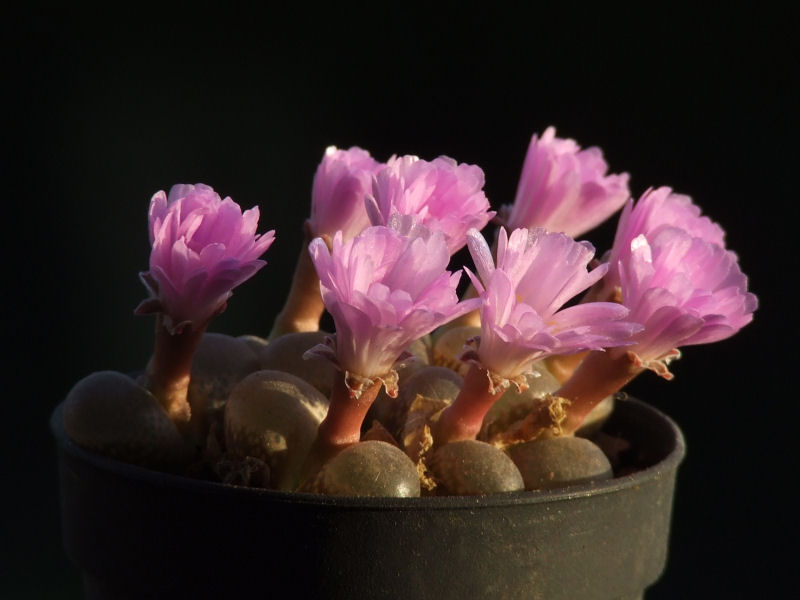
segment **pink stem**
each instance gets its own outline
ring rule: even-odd
[[[613,352],[591,351],[571,377],[552,395],[567,398],[570,402],[567,419],[562,426],[565,435],[571,434],[578,429],[591,410],[606,397],[619,391],[644,369],[632,353],[624,352],[618,355]]]
[[[358,397],[352,394],[343,377],[336,376],[332,390],[330,405],[327,415],[320,425],[317,434],[317,441],[326,446],[345,446],[360,441],[361,427],[368,411],[379,392],[382,381],[378,378],[368,387],[364,388]]]
[[[466,375],[462,388],[453,403],[443,410],[434,426],[434,442],[438,447],[452,441],[475,439],[482,426],[484,417],[496,400],[504,393],[505,389],[498,389],[494,388],[487,370],[472,363]]]
[[[269,335],[269,339],[273,339],[287,333],[313,331],[319,331],[319,322],[325,308],[320,295],[319,280],[308,249],[311,239],[311,232],[306,223],[303,245],[295,269],[289,293],[283,308],[275,318],[272,330]]]
[[[320,423],[316,438],[303,468],[302,481],[307,481],[317,473],[327,461],[334,457],[338,452],[351,445],[360,441],[362,424],[367,413],[379,392],[382,380],[377,378],[368,387],[362,388],[361,393],[357,395],[352,393],[343,374],[337,373],[331,393],[329,409],[325,419]]]
[[[188,394],[193,357],[207,327],[208,321],[199,327],[186,326],[180,333],[171,334],[164,325],[164,318],[162,314],[158,314],[156,322],[154,354],[146,370],[146,386],[160,402],[174,423],[187,423],[191,416]]]

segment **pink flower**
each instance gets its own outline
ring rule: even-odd
[[[157,312],[164,313],[166,327],[175,334],[188,325],[194,328],[203,326],[212,316],[224,310],[227,300],[232,294],[232,289],[248,279],[267,263],[259,258],[274,241],[274,230],[262,235],[255,234],[260,210],[256,207],[242,213],[241,208],[227,196],[223,201],[211,187],[201,184],[193,185],[179,184],[172,187],[168,196],[162,191],[156,192],[151,201],[149,211],[149,230],[152,247],[149,271],[141,273],[140,277],[152,296],[137,307],[137,313],[142,314]]]
[[[678,355],[677,348],[681,346],[715,342],[731,336],[752,320],[757,304],[757,297],[747,291],[747,278],[740,270],[736,255],[722,246],[678,228],[665,226],[649,236],[639,235],[630,243],[630,250],[620,264],[623,304],[631,309],[631,318],[645,325],[645,329],[634,336],[635,345],[627,349],[635,354],[642,365],[652,369],[666,378],[672,378],[666,366],[670,360]]]
[[[388,225],[370,227],[346,243],[340,231],[335,235],[330,253],[324,241],[318,238],[312,241],[309,248],[319,278],[323,302],[335,321],[336,334],[335,343],[336,361],[342,370],[365,378],[385,376],[410,343],[442,324],[477,307],[478,300],[459,302],[456,289],[461,274],[446,271],[450,256],[443,234],[428,229],[408,216],[391,218]]]
[[[368,206],[373,224],[384,224],[395,214],[416,216],[427,228],[443,231],[451,255],[466,244],[466,233],[470,228],[482,229],[496,213],[490,210],[489,201],[483,191],[485,173],[477,166],[458,163],[451,158],[443,156],[428,162],[414,156],[391,157],[384,169],[376,175],[373,184],[371,202]]]
[[[620,283],[620,276],[617,266],[620,262],[628,262],[631,252],[631,242],[642,234],[650,241],[663,228],[672,227],[681,229],[694,236],[721,247],[725,246],[724,231],[721,227],[706,216],[702,216],[700,208],[694,204],[689,196],[676,194],[668,186],[647,190],[634,206],[632,199],[628,201],[620,217],[613,246],[609,258],[611,269],[605,283],[607,289]]]
[[[599,148],[593,147],[582,150],[574,140],[557,138],[553,127],[548,127],[540,138],[533,134],[525,159],[514,203],[501,208],[501,218],[508,229],[543,227],[551,231],[565,233],[572,237],[576,237],[594,228],[620,209],[630,195],[628,187],[628,174],[606,175],[608,167]]]
[[[548,232],[542,228],[514,230],[509,238],[502,227],[498,235],[496,268],[486,240],[474,229],[467,234],[467,242],[481,281],[472,276],[473,283],[483,299],[481,311],[481,333],[477,357],[482,366],[500,377],[514,380],[530,370],[533,362],[547,356],[615,346],[626,344],[633,333],[642,328],[638,325],[624,320],[629,311],[619,304],[602,302],[586,303],[561,309],[567,301],[599,280],[606,273],[607,265],[602,265],[589,272],[586,267],[594,256],[594,248],[588,242],[576,242],[565,234]]]
[[[342,230],[344,239],[348,240],[371,224],[365,208],[365,197],[371,188],[372,177],[383,165],[374,160],[368,152],[355,146],[345,151],[331,146],[326,149],[323,159],[316,170],[313,182],[311,214],[309,222],[313,236],[324,236],[331,239],[337,230]]]

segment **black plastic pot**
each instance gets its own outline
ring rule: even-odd
[[[604,430],[631,443],[628,459],[642,470],[604,482],[544,492],[526,492],[480,497],[441,497],[410,499],[343,498],[281,493],[216,484],[155,472],[102,457],[79,448],[66,437],[58,408],[50,423],[59,446],[63,534],[67,555],[83,570],[86,598],[207,598],[264,597],[333,599],[388,598],[443,600],[449,598],[635,599],[660,576],[665,566],[676,469],[685,453],[682,433],[670,419],[647,405],[632,399],[619,401]]]

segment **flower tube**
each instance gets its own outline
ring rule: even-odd
[[[202,184],[192,185],[179,184],[172,187],[168,196],[161,190],[152,197],[149,210],[149,230],[152,247],[149,270],[139,275],[151,295],[136,308],[137,315],[157,313],[155,352],[146,373],[147,385],[175,421],[187,421],[190,417],[189,405],[186,399],[192,356],[211,318],[224,310],[234,288],[251,277],[266,264],[260,257],[274,241],[274,230],[262,235],[255,234],[260,211],[255,207],[243,213],[239,205],[228,197],[223,200],[211,187]]]
[[[496,267],[485,239],[475,229],[468,233],[468,245],[480,278],[471,277],[483,303],[481,307],[481,332],[477,350],[466,354],[473,362],[459,397],[440,415],[435,436],[437,445],[460,439],[474,438],[487,411],[498,397],[513,383],[521,390],[526,387],[526,375],[535,371],[534,362],[551,355],[605,348],[627,344],[631,335],[642,327],[625,319],[630,311],[617,303],[595,302],[562,308],[567,301],[599,280],[607,270],[606,264],[588,272],[588,265],[594,255],[594,248],[586,242],[576,242],[564,234],[548,232],[542,228],[516,230],[509,236],[501,227],[498,238]]]
[[[311,242],[310,253],[320,279],[322,298],[335,323],[336,333],[326,345],[318,346],[308,352],[325,356],[334,362],[344,376],[336,378],[328,415],[319,428],[314,460],[323,461],[339,448],[358,441],[363,418],[382,384],[393,397],[397,393],[394,366],[411,342],[425,335],[444,323],[477,307],[480,301],[476,299],[459,302],[456,289],[461,274],[446,271],[450,256],[443,232],[432,231],[409,216],[393,216],[386,226],[373,226],[346,242],[340,232],[334,237],[331,249],[319,238]]]
[[[620,277],[620,265],[630,259],[631,244],[636,236],[643,235],[649,239],[665,227],[676,227],[718,246],[724,247],[724,230],[716,223],[701,214],[700,208],[694,204],[689,196],[675,193],[669,187],[649,188],[635,204],[629,199],[620,216],[613,246],[608,255],[609,270],[606,276],[586,294],[583,301],[606,300],[621,301]],[[570,377],[583,357],[574,356],[557,356],[550,359],[547,364],[563,383]]]
[[[631,318],[644,325],[644,329],[633,336],[630,347],[612,351],[604,355],[591,353],[556,394],[574,402],[567,428],[574,430],[597,402],[607,395],[616,392],[646,368],[667,379],[673,378],[668,368],[669,362],[680,356],[679,347],[720,341],[733,335],[751,321],[758,304],[756,296],[747,291],[747,279],[740,269],[736,255],[716,242],[721,241],[722,229],[708,221],[699,221],[699,226],[688,230],[663,224],[653,229],[649,235],[641,234],[632,239],[625,249],[611,254],[620,257],[615,266],[620,274],[621,302],[631,310]],[[691,219],[689,225],[698,225],[698,220]]]
[[[628,174],[607,174],[608,167],[599,148],[593,147],[582,150],[574,140],[557,138],[553,127],[548,127],[540,138],[533,134],[524,162],[514,202],[501,208],[501,220],[509,230],[525,227],[529,228],[542,227],[550,231],[565,233],[572,237],[576,237],[594,228],[620,209],[630,195],[628,187]]]

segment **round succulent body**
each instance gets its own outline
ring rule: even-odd
[[[221,420],[225,405],[233,387],[246,376],[260,368],[259,362],[254,351],[245,340],[218,333],[205,333],[193,357],[188,394],[188,400],[191,407],[192,419],[196,424],[201,434],[206,433],[211,423]]]
[[[269,467],[271,475],[270,487],[287,491],[294,490],[299,482],[300,471],[317,433],[317,429],[326,414],[328,401],[318,390],[305,381],[288,373],[266,370],[260,370],[246,377],[234,387],[225,409],[225,439],[228,452],[242,457],[251,456],[263,460]]]
[[[280,335],[256,350],[260,363],[261,369],[275,370],[290,373],[305,380],[315,387],[326,397],[330,396],[336,369],[334,365],[326,359],[314,356],[304,357],[305,352],[318,344],[323,343],[328,334],[323,331],[310,331],[306,332],[293,332]]]
[[[504,452],[489,444],[474,440],[461,440],[445,444],[436,450],[428,463],[431,473],[437,484],[436,491],[437,495],[479,495],[518,491],[524,488],[523,478],[514,463]]]
[[[529,490],[557,488],[575,484],[612,479],[613,471],[609,460],[600,448],[588,439],[571,436],[562,436],[536,440],[517,445],[509,449],[509,454],[519,469],[525,482],[525,489]]]
[[[405,453],[391,444],[380,441],[364,441],[347,447],[326,463],[313,480],[304,490],[316,493],[343,496],[404,497],[418,497],[420,493],[420,483],[416,466]]]
[[[169,471],[179,470],[192,456],[180,433],[157,399],[127,375],[112,371],[99,371],[91,374],[78,382],[69,392],[64,403],[63,416],[65,429],[69,437],[80,446],[111,458],[150,468]]]

